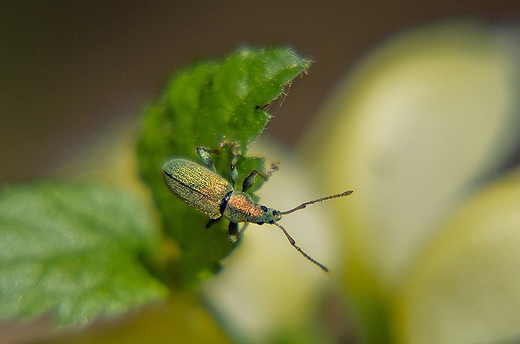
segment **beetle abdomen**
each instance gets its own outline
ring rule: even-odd
[[[233,191],[231,184],[224,178],[206,168],[191,161],[183,159],[175,159],[168,162],[163,168],[163,177],[170,190],[178,197],[189,205],[206,214],[212,219],[218,218],[222,215],[220,212],[220,203],[228,192]]]

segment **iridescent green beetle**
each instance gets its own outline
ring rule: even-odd
[[[163,168],[163,177],[168,188],[178,197],[192,207],[206,214],[211,218],[206,227],[219,220],[224,216],[230,221],[228,229],[228,240],[232,243],[236,242],[249,222],[261,225],[265,223],[273,224],[280,228],[294,248],[310,261],[325,271],[329,271],[326,267],[306,254],[282,226],[277,223],[283,216],[302,209],[308,205],[339,197],[350,195],[354,191],[346,191],[342,193],[316,199],[302,204],[288,211],[279,211],[256,203],[246,191],[253,186],[256,176],[259,175],[266,180],[278,168],[273,164],[268,173],[254,170],[244,179],[241,192],[234,189],[238,177],[235,167],[237,160],[237,144],[231,144],[232,159],[230,167],[231,182],[217,174],[211,154],[219,154],[224,145],[223,141],[218,149],[210,149],[203,147],[197,148],[197,152],[205,167],[185,159],[174,159],[167,162]],[[239,232],[238,223],[246,223]]]

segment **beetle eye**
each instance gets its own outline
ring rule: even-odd
[[[267,212],[268,210],[269,209],[265,206],[261,205],[260,207],[263,212]]]

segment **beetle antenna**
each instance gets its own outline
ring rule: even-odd
[[[347,196],[353,193],[353,190],[349,190],[342,193],[324,197],[313,200],[303,203],[300,205],[292,209],[287,211],[279,212],[280,215],[286,215],[305,208],[309,205],[316,203],[322,202],[327,200],[342,197]]]
[[[306,258],[313,263],[322,269],[323,271],[328,272],[328,268],[323,265],[311,257],[303,251],[300,247],[296,245],[295,241],[284,228],[279,224],[275,222],[273,222],[273,224],[280,228],[285,235],[292,246],[298,251]]]

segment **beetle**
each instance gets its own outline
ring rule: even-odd
[[[327,272],[327,267],[312,258],[300,248],[286,230],[278,222],[283,216],[305,208],[309,205],[331,199],[349,195],[354,191],[350,190],[341,193],[316,199],[303,203],[296,207],[287,211],[281,211],[258,204],[245,192],[252,187],[258,174],[266,181],[277,168],[274,163],[268,173],[254,170],[244,179],[241,192],[234,189],[238,176],[236,165],[238,155],[237,150],[238,145],[234,142],[230,145],[232,158],[230,166],[231,182],[217,174],[211,154],[220,154],[226,142],[222,140],[218,149],[211,149],[204,147],[197,147],[197,153],[204,166],[189,160],[180,158],[168,161],[163,168],[163,177],[168,188],[179,198],[192,207],[208,215],[210,220],[206,226],[208,228],[224,216],[230,221],[228,229],[228,240],[232,243],[236,242],[245,229],[248,223],[255,223],[261,225],[265,223],[271,224],[280,228],[292,246],[307,259],[322,269]],[[245,223],[239,232],[238,223]]]

